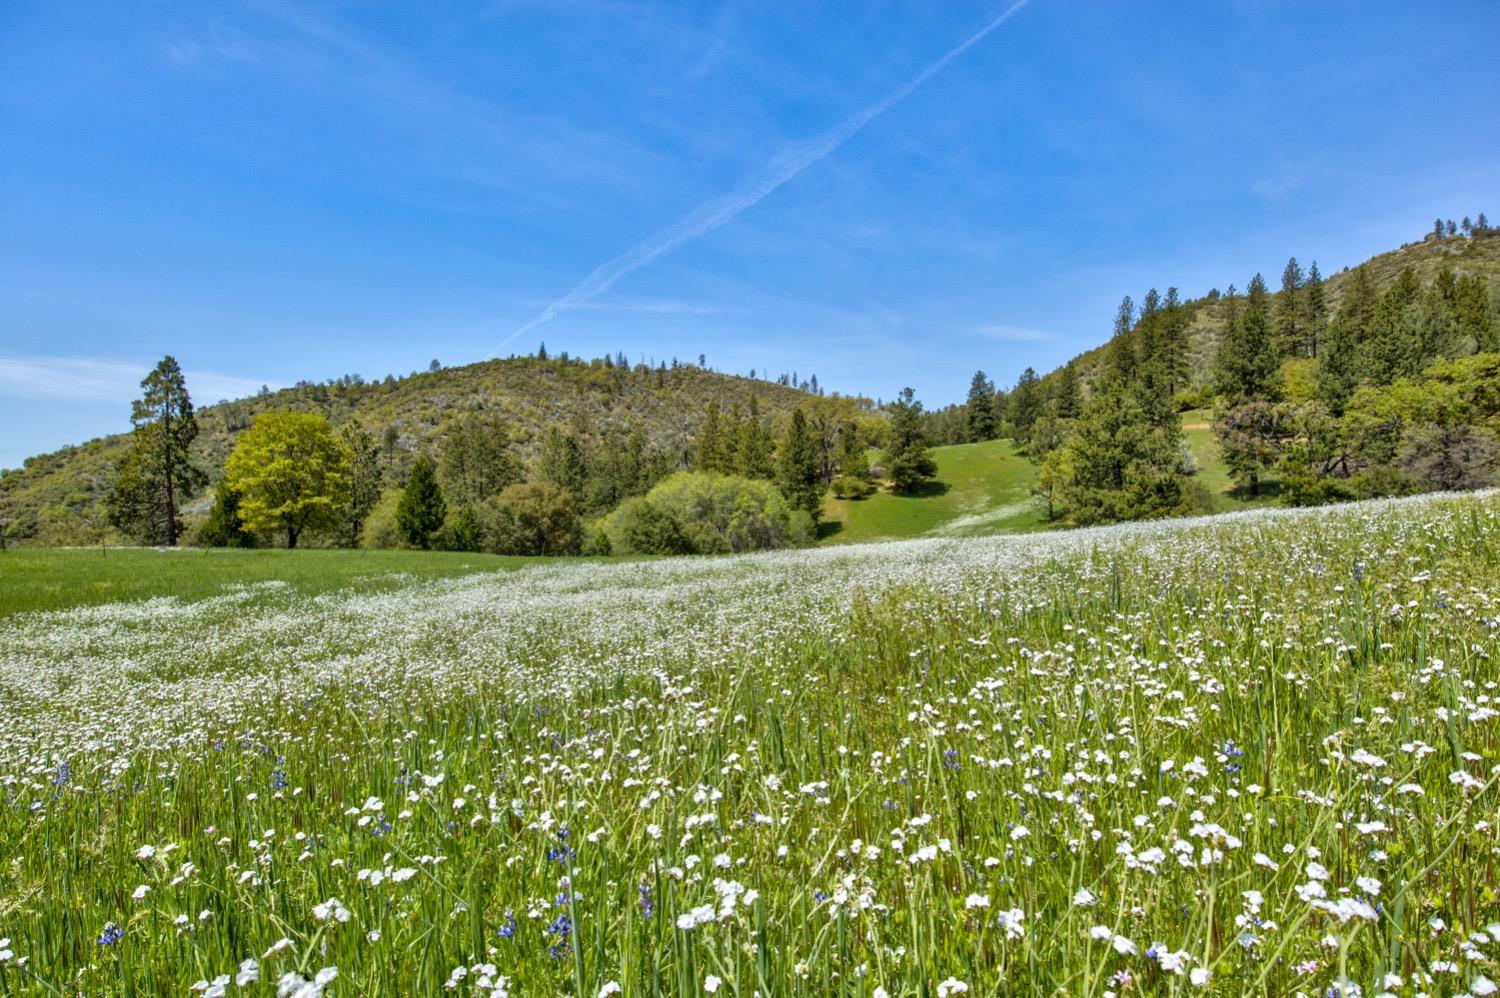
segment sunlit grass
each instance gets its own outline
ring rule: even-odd
[[[615,983],[627,994],[1172,994],[1484,994],[1499,949],[1496,658],[1500,645],[1500,499],[1486,494],[1022,537],[877,545],[737,558],[535,567],[359,593],[261,589],[190,604],[109,605],[0,621],[0,929],[0,993],[181,994],[194,982],[229,993],[271,993],[282,976],[335,973],[328,994],[608,994]]]

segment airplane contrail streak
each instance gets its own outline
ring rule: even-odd
[[[1018,0],[1005,11],[883,99],[855,113],[822,134],[787,147],[733,191],[704,204],[679,221],[640,242],[622,254],[600,265],[564,296],[549,304],[540,314],[502,340],[491,356],[520,336],[548,322],[567,309],[574,308],[602,294],[622,278],[681,245],[717,229],[840,147],[869,123],[899,103],[1016,14],[1031,0]]]

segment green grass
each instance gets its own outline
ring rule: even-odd
[[[929,536],[957,537],[1026,532],[1046,527],[1041,511],[1031,498],[1030,491],[1038,470],[1006,440],[934,448],[932,452],[938,463],[937,485],[915,495],[899,495],[883,490],[863,500],[847,501],[830,498],[825,502],[821,543],[828,545]],[[1274,504],[1275,479],[1263,481],[1262,496],[1252,500],[1237,487],[1220,457],[1219,446],[1210,428],[1212,414],[1202,409],[1183,413],[1184,437],[1199,469],[1198,480],[1209,492],[1215,513]]]
[[[1498,928],[1500,725],[1493,689],[1500,641],[1500,498],[1494,492],[1009,538],[622,564],[556,563],[365,593],[270,590],[251,601],[134,604],[0,619],[0,994],[185,995],[193,983],[258,973],[259,983],[226,994],[271,995],[284,975],[335,974],[328,996],[475,995],[502,974],[512,995],[971,998],[1005,995],[1168,996],[1489,994]]]
[[[1222,460],[1220,446],[1211,429],[1213,414],[1207,410],[1190,410],[1182,414],[1185,439],[1199,469],[1197,479],[1208,491],[1213,503],[1213,513],[1275,504],[1276,482],[1274,478],[1263,478],[1259,497],[1252,498],[1236,484]]]
[[[848,501],[830,498],[825,504],[823,544],[836,544],[926,536],[972,536],[986,534],[1022,532],[1045,526],[1038,508],[1031,502],[1029,490],[1036,477],[1036,468],[1006,440],[933,448],[932,453],[938,464],[937,485],[916,495],[900,495],[882,490],[862,500]]]
[[[0,551],[0,616],[35,610],[54,610],[165,596],[194,600],[222,594],[232,587],[271,582],[285,583],[301,594],[310,595],[343,588],[380,589],[414,581],[488,571],[513,569],[536,559],[465,553],[382,550],[378,551],[318,550],[260,550],[107,548],[103,549],[28,549]]]

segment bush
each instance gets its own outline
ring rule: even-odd
[[[576,555],[581,551],[583,537],[582,526],[576,513],[572,494],[546,481],[510,485],[484,504],[482,531],[485,547],[498,554],[523,555]]]
[[[623,554],[691,554],[691,548],[674,517],[655,506],[647,497],[632,497],[624,502],[604,520],[602,528],[612,552]]]
[[[864,478],[842,475],[832,481],[832,490],[834,497],[843,500],[857,500],[867,498],[874,490],[874,485],[868,478]]]
[[[708,473],[679,473],[664,480],[643,497],[628,500],[603,522],[614,554],[642,553],[646,554],[725,553],[793,547],[811,543],[815,533],[810,515],[795,516],[784,496],[768,482]]]
[[[358,543],[362,548],[373,549],[391,549],[399,546],[401,538],[397,523],[398,509],[403,490],[399,488],[391,488],[384,492],[369,513],[363,525]]]

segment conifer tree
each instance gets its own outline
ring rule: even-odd
[[[1230,309],[1232,318],[1224,332],[1215,355],[1215,389],[1233,403],[1250,398],[1273,398],[1275,393],[1278,359],[1273,346],[1269,297],[1263,278],[1257,273],[1250,283],[1243,303]]]
[[[446,517],[447,506],[431,459],[423,455],[414,462],[410,476],[400,498],[397,509],[397,528],[401,536],[408,544],[424,550],[430,547],[434,535],[441,528]]]
[[[793,410],[787,431],[782,440],[777,454],[777,485],[793,508],[807,512],[816,524],[821,514],[823,487],[819,472],[816,448],[803,411],[800,407]]]
[[[887,477],[891,480],[894,492],[905,493],[916,491],[936,474],[936,462],[927,451],[927,442],[921,426],[922,405],[914,397],[914,390],[909,387],[903,389],[896,400],[890,404],[887,445],[882,458]]]
[[[1368,268],[1362,265],[1353,270],[1348,278],[1339,311],[1327,327],[1319,369],[1318,396],[1334,416],[1341,415],[1346,401],[1358,385],[1360,378],[1360,345],[1374,317],[1377,299],[1374,283]]]
[[[1070,361],[1060,369],[1054,382],[1052,403],[1053,411],[1057,418],[1065,420],[1075,419],[1080,415],[1082,403],[1080,385],[1075,365]]]
[[[180,506],[204,485],[205,475],[190,461],[189,448],[198,435],[198,425],[182,370],[173,356],[167,356],[141,381],[142,396],[133,403],[131,450],[117,472],[114,487],[107,501],[111,524],[149,543],[175,546],[181,531]]]
[[[1011,428],[1011,438],[1018,447],[1024,447],[1029,439],[1032,426],[1040,414],[1042,403],[1041,391],[1038,378],[1033,368],[1026,367],[1009,396],[1007,420]]]
[[[770,430],[760,416],[756,400],[752,397],[748,416],[737,427],[733,472],[745,478],[770,480],[775,477],[775,463],[773,458],[774,440]]]
[[[720,411],[717,402],[710,401],[706,407],[703,419],[699,427],[694,462],[695,469],[701,471],[719,471],[724,463],[725,442],[721,428]]]
[[[582,441],[576,432],[552,425],[545,434],[538,454],[537,465],[537,476],[539,480],[552,484],[565,491],[577,501],[583,497],[587,475],[584,461]]]
[[[986,441],[996,438],[996,428],[993,401],[994,387],[982,370],[976,371],[972,379],[966,403],[966,423],[969,440],[974,441]]]
[[[1304,312],[1302,322],[1305,340],[1304,355],[1311,358],[1319,357],[1319,348],[1326,322],[1326,293],[1316,260],[1311,264],[1304,283],[1302,301]]]
[[[358,545],[364,524],[380,498],[383,476],[381,456],[373,437],[356,423],[350,422],[341,427],[340,438],[349,455],[349,502],[347,506],[344,542],[349,548]]]
[[[1297,258],[1293,257],[1288,260],[1283,272],[1279,299],[1276,304],[1276,345],[1278,354],[1282,357],[1296,357],[1309,356],[1305,353],[1307,340],[1304,324],[1306,317],[1305,295],[1304,291],[1305,279]]]

